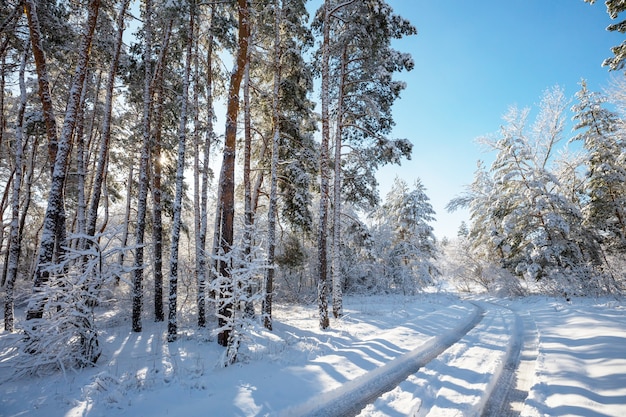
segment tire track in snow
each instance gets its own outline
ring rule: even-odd
[[[491,394],[482,412],[481,417],[497,416],[502,417],[516,417],[520,415],[532,384],[532,378],[538,353],[538,334],[536,325],[529,312],[519,313],[506,307],[515,314],[515,330],[512,334],[511,347],[507,358],[494,390]]]
[[[393,360],[377,369],[348,382],[339,388],[322,394],[321,398],[316,398],[296,407],[291,407],[280,414],[282,416],[306,416],[310,417],[343,416],[357,415],[366,405],[372,402],[386,392],[391,390],[403,381],[410,375],[416,372],[448,348],[456,343],[483,320],[484,314],[484,309],[473,302],[474,308],[471,315],[454,328],[444,334],[433,337],[412,351]]]
[[[517,330],[514,311],[498,305],[482,302],[472,302],[485,311],[483,320],[462,338],[418,372],[408,378],[391,393],[364,411],[361,416],[374,415],[389,415],[379,410],[386,407],[392,409],[396,415],[410,415],[415,417],[460,415],[467,416],[480,416],[491,394],[496,388],[499,376],[510,354],[512,344],[511,333]],[[412,394],[414,398],[411,403],[394,403],[395,398]]]

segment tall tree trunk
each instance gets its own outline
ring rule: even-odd
[[[198,260],[198,280],[199,284],[198,303],[198,326],[204,327],[206,323],[206,317],[205,304],[206,296],[205,292],[206,284],[206,266],[207,264],[206,245],[208,214],[208,194],[209,174],[210,150],[213,138],[213,95],[212,90],[213,86],[212,67],[213,39],[212,29],[214,5],[211,9],[209,34],[207,41],[208,45],[206,69],[206,91],[207,123],[204,144],[202,171],[200,214],[201,218],[197,252]]]
[[[206,275],[204,270],[201,237],[202,220],[201,207],[201,190],[200,179],[201,173],[200,162],[201,142],[200,129],[201,131],[199,108],[199,41],[194,38],[193,100],[193,142],[194,148],[193,157],[193,190],[194,222],[195,262],[196,266],[195,275],[197,286],[197,292],[196,303],[198,312],[197,315],[197,323],[199,327],[205,327],[206,321],[205,293]]]
[[[221,192],[219,206],[220,210],[221,228],[219,246],[223,254],[227,254],[231,251],[233,243],[234,211],[234,182],[237,124],[237,120],[239,108],[239,91],[247,59],[248,41],[250,30],[249,12],[247,0],[237,0],[238,6],[238,50],[234,68],[231,74],[228,92],[224,148],[219,187]],[[232,316],[232,305],[226,303],[220,307],[219,316],[219,327],[226,325],[226,319]],[[228,263],[223,260],[220,264],[220,274],[230,280],[230,286],[223,290],[232,293],[232,282]],[[222,330],[218,335],[218,343],[223,346],[228,346],[230,331]],[[220,294],[221,298],[226,294]]]
[[[268,268],[265,273],[263,311],[264,325],[268,330],[272,330],[272,308],[273,286],[275,267],[274,263],[275,259],[277,203],[277,174],[279,151],[280,129],[279,96],[281,77],[281,70],[280,66],[281,58],[281,50],[280,25],[282,14],[282,8],[280,0],[276,0],[274,6],[275,10],[274,31],[273,95],[272,104],[272,111],[273,133],[270,172],[270,193],[268,213],[268,253],[267,258]]]
[[[152,46],[151,42],[152,32],[152,0],[145,0],[144,35],[144,49],[143,53],[144,71],[143,112],[143,134],[140,158],[138,199],[137,212],[136,243],[133,277],[132,331],[137,332],[142,332],[141,316],[143,304],[143,272],[144,268],[143,261],[145,226],[147,206],[148,180],[148,165],[150,153],[150,137],[151,133],[150,126],[151,92],[151,65]]]
[[[168,327],[168,342],[174,342],[177,338],[177,299],[178,277],[178,257],[182,209],[182,201],[184,178],[186,143],[186,133],[189,87],[191,67],[192,46],[194,37],[195,15],[196,11],[195,4],[192,4],[189,19],[188,39],[186,53],[185,70],[183,78],[183,90],[181,94],[181,111],[178,135],[178,152],[176,182],[176,192],[173,207],[173,214],[172,235],[170,257],[169,298]]]
[[[243,95],[244,111],[244,164],[243,171],[244,193],[244,234],[243,238],[244,252],[244,262],[249,262],[252,251],[253,230],[255,219],[255,211],[252,204],[251,169],[252,131],[250,99],[250,51],[248,51],[248,57],[244,77]],[[254,306],[249,298],[245,303],[245,315],[252,318],[255,315]],[[252,288],[250,284],[245,289],[248,298],[252,297]]]
[[[346,51],[344,50],[341,57],[340,70],[340,84],[338,93],[337,120],[335,134],[334,171],[333,200],[333,228],[332,251],[332,288],[333,314],[335,318],[339,317],[343,314],[342,301],[342,296],[340,242],[341,220],[341,160],[343,117],[344,87],[346,79]]]
[[[4,94],[6,82],[5,78],[6,68],[6,54],[2,53],[0,55],[0,92],[3,94],[0,94],[0,152],[4,145],[4,133],[6,124],[5,117],[5,103],[4,105],[5,94]],[[2,241],[2,232],[0,229],[0,248]]]
[[[152,172],[153,222],[152,230],[153,234],[154,254],[153,274],[154,284],[154,318],[155,322],[165,321],[163,295],[163,246],[162,201],[162,165],[161,161],[162,139],[162,133],[164,89],[164,67],[172,31],[173,19],[169,19],[165,32],[155,70],[152,85],[154,99],[154,131],[152,145]]]
[[[112,111],[114,98],[114,88],[121,51],[123,39],[125,14],[131,0],[123,0],[117,20],[117,30],[112,59],[106,84],[106,94],[104,116],[102,127],[102,137],[96,163],[97,163],[94,175],[94,180],[86,224],[86,234],[89,236],[94,236],[96,227],[97,214],[100,201],[102,186],[104,180],[106,163],[110,145]]]
[[[15,162],[15,175],[13,183],[12,198],[12,214],[10,226],[10,235],[9,254],[5,292],[4,321],[4,329],[9,332],[13,332],[14,328],[14,314],[13,310],[14,302],[14,286],[17,276],[17,272],[20,254],[19,223],[20,197],[23,163],[22,165],[23,147],[23,123],[27,100],[27,94],[25,84],[25,69],[27,60],[28,48],[25,48],[22,57],[19,73],[20,101],[17,117],[14,148]]]
[[[327,277],[328,273],[327,250],[328,210],[329,188],[329,145],[330,131],[329,108],[329,78],[330,32],[329,28],[330,20],[330,0],[325,0],[324,7],[322,69],[321,67],[322,85],[321,97],[322,105],[322,132],[320,152],[320,199],[318,241],[318,298],[319,324],[321,329],[325,329],[329,327],[328,305],[328,281]]]
[[[55,236],[63,238],[64,228],[64,205],[63,192],[66,175],[66,168],[70,152],[72,135],[74,130],[80,99],[88,64],[91,43],[97,20],[101,0],[90,0],[88,8],[88,16],[79,48],[79,58],[73,78],[68,100],[63,127],[56,153],[50,191],[48,198],[48,204],[44,218],[44,225],[38,258],[38,266],[34,282],[34,286],[37,291],[48,278],[44,266],[52,261],[55,247]],[[29,305],[27,319],[38,318],[42,317],[43,311],[43,305],[40,301]],[[57,246],[62,246],[60,241]]]

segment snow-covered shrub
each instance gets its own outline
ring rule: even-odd
[[[21,354],[17,356],[15,368],[17,374],[45,374],[59,370],[66,371],[94,365],[102,352],[95,323],[94,308],[100,303],[104,285],[113,280],[121,274],[122,268],[116,260],[121,249],[117,247],[110,249],[106,247],[112,241],[104,236],[74,236],[70,239],[87,242],[83,249],[70,245],[65,250],[65,255],[59,262],[45,267],[50,277],[32,295],[30,302],[43,307],[43,317],[27,320],[22,327],[24,336],[21,342]],[[104,242],[101,248],[99,241]]]
[[[219,366],[228,366],[237,361],[241,343],[250,339],[253,330],[258,327],[258,319],[247,312],[247,308],[264,299],[263,290],[259,284],[264,272],[268,267],[266,260],[263,256],[260,247],[254,246],[249,254],[245,253],[240,246],[236,246],[226,254],[215,256],[212,265],[221,264],[226,265],[224,273],[218,269],[213,272],[215,277],[210,286],[210,290],[216,293],[216,312],[219,322],[219,327],[213,332],[227,335],[227,347],[219,361]]]

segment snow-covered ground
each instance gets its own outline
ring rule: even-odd
[[[540,297],[511,300],[489,299],[460,299],[450,295],[429,294],[412,297],[349,297],[344,301],[345,316],[331,321],[331,330],[319,331],[316,306],[279,305],[275,308],[273,333],[259,329],[241,351],[239,363],[226,368],[217,367],[222,350],[208,331],[186,330],[175,343],[166,343],[166,325],[145,320],[143,333],[132,333],[125,317],[111,315],[99,318],[104,351],[95,368],[44,377],[13,379],[11,360],[17,335],[0,332],[0,416],[251,416],[348,415],[371,416],[461,416],[482,415],[565,416],[626,416],[626,303],[612,299],[575,299],[570,302]]]

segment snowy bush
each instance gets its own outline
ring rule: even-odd
[[[60,370],[64,372],[94,365],[102,352],[95,323],[94,307],[100,304],[103,286],[117,277],[124,271],[117,261],[117,256],[122,249],[116,247],[109,250],[106,246],[112,241],[101,236],[91,237],[82,235],[71,237],[76,241],[88,241],[84,249],[70,246],[65,249],[65,255],[61,261],[46,268],[50,278],[35,290],[30,301],[34,305],[43,306],[43,317],[27,320],[23,327],[24,336],[21,342],[21,354],[17,356],[15,369],[17,375],[26,374],[45,374]],[[99,239],[105,242],[104,248],[98,244]]]
[[[223,274],[220,270],[213,271],[215,278],[211,283],[210,288],[216,295],[216,312],[219,322],[219,326],[213,333],[218,334],[224,334],[227,338],[227,345],[218,365],[225,367],[235,363],[238,359],[239,349],[242,342],[249,340],[253,330],[258,327],[258,319],[250,314],[249,306],[259,302],[265,298],[259,283],[264,271],[268,268],[266,260],[262,255],[261,248],[257,246],[252,248],[251,252],[247,255],[240,246],[236,246],[226,254],[215,256],[212,265],[221,264],[227,265]]]

